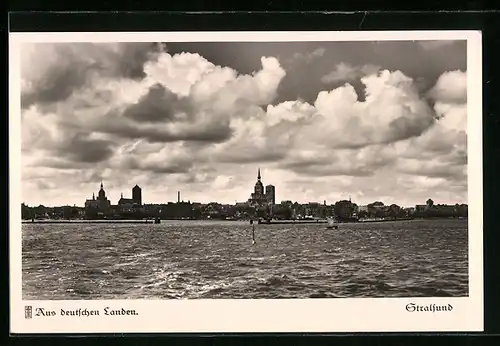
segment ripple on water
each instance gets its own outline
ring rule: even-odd
[[[106,225],[23,225],[23,298],[28,299],[133,299],[150,298],[172,299],[209,298],[330,298],[341,297],[468,296],[467,220],[446,220],[442,221],[420,221],[400,223],[354,224],[333,234],[316,225],[296,225],[292,227],[260,225],[256,227],[257,245],[248,244],[251,236],[248,225],[240,223],[194,222],[163,223],[154,229],[140,225],[120,225],[113,227]]]

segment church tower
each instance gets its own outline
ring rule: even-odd
[[[98,199],[101,200],[105,200],[106,198],[105,192],[103,188],[103,182],[101,181],[100,189],[98,193]]]
[[[255,198],[257,198],[257,199],[262,197],[264,193],[264,189],[263,184],[261,181],[261,174],[260,169],[259,167],[258,172],[257,181],[254,188]]]
[[[133,187],[132,192],[132,198],[135,204],[140,205],[142,205],[142,191],[140,187],[137,184]]]

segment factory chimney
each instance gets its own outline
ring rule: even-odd
[[[179,190],[177,195],[178,199],[177,202],[180,203],[180,192]]]

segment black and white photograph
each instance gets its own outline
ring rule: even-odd
[[[469,186],[468,123],[474,115],[468,114],[468,39],[334,40],[243,41],[233,40],[170,40],[166,38],[146,41],[42,42],[36,41],[19,43],[20,111],[20,176],[22,303],[33,301],[163,300],[342,300],[346,298],[467,298],[471,291],[469,202]],[[434,310],[446,310],[448,305],[435,305]]]

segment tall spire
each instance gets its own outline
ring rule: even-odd
[[[123,193],[121,193],[121,197],[123,200]]]
[[[260,167],[258,170],[258,178],[257,176],[258,180],[261,180],[261,176]]]
[[[93,198],[91,199],[95,200],[95,193],[93,193]]]
[[[103,189],[103,183],[101,179],[101,181],[100,188]]]

